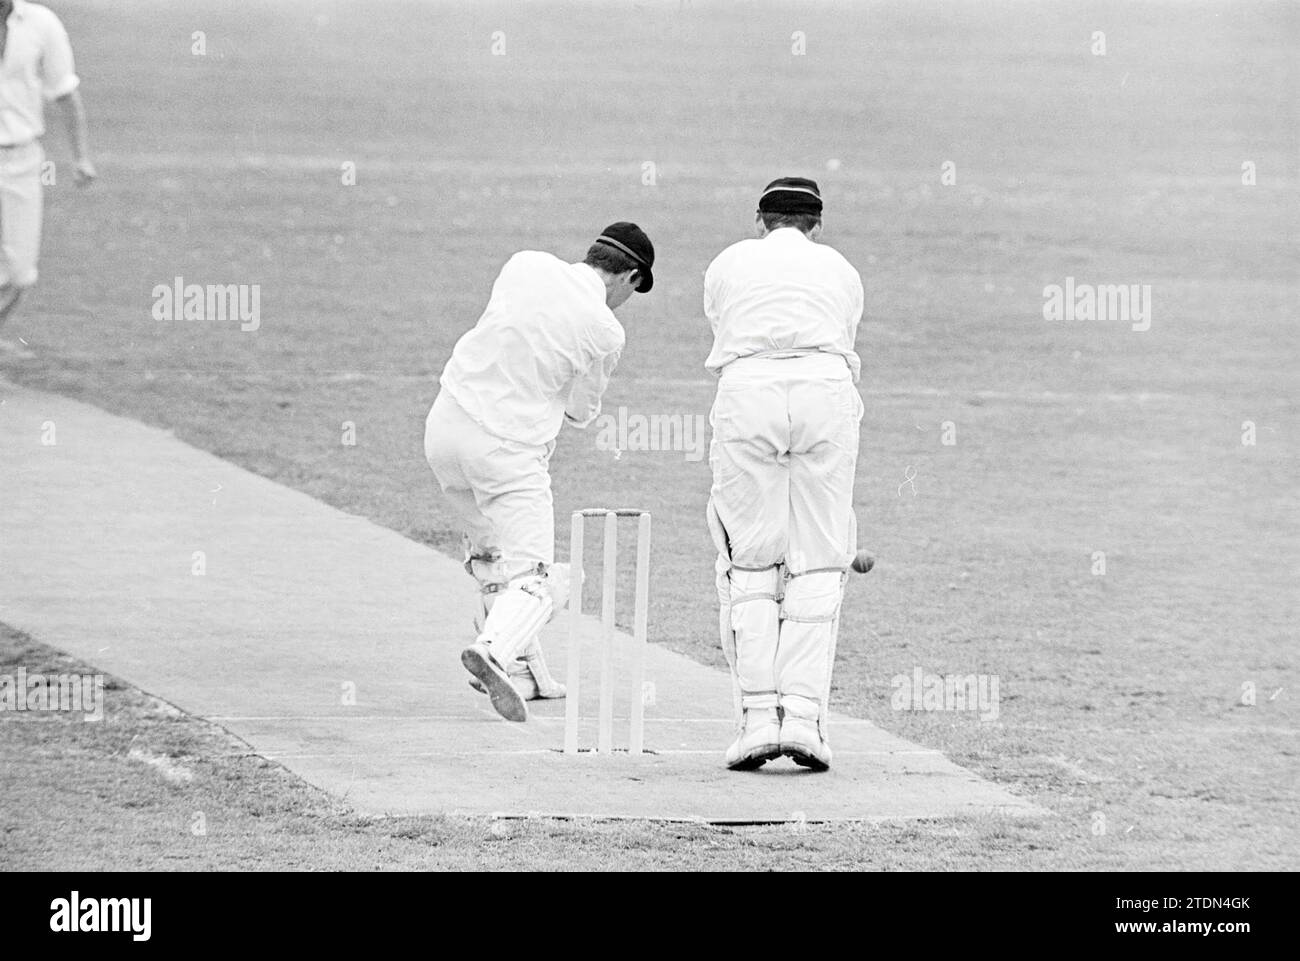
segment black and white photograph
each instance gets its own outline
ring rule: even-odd
[[[1212,884],[1115,885],[1079,913],[1110,936],[1169,933],[1249,945],[1251,876],[1300,870],[1298,606],[1300,430],[1300,4],[1261,0],[0,0],[0,874],[66,874],[24,926],[149,941],[150,914],[96,876],[305,872],[864,872],[1227,875]],[[775,920],[803,926],[779,891]]]

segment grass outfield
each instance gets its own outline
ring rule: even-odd
[[[629,342],[606,404],[640,414],[706,414],[712,395],[700,275],[717,250],[748,233],[757,189],[781,173],[817,176],[827,201],[826,238],[862,270],[868,307],[859,338],[866,408],[856,494],[864,535],[881,562],[847,597],[833,692],[837,707],[930,747],[1058,813],[1051,821],[888,827],[865,838],[820,831],[797,841],[809,864],[927,867],[1296,867],[1295,733],[1296,361],[1297,136],[1294,130],[1296,10],[1280,4],[764,4],[738,15],[732,4],[479,5],[397,4],[390,24],[359,23],[342,3],[55,4],[75,43],[103,179],[92,191],[49,188],[41,286],[6,328],[32,345],[36,360],[0,359],[0,374],[161,426],[236,463],[452,553],[458,541],[421,456],[421,425],[452,343],[477,318],[501,261],[525,246],[579,257],[594,230],[614,219],[638,220],[657,244],[656,290],[622,310]],[[53,867],[76,824],[95,817],[106,843],[80,866],[152,866],[155,848],[130,844],[205,791],[242,813],[231,845],[175,841],[187,866],[324,866],[338,866],[379,837],[412,867],[436,848],[454,864],[519,864],[468,823],[363,824],[251,759],[235,757],[198,721],[153,719],[124,703],[121,728],[5,722],[2,750],[41,783],[100,783],[96,796],[67,793],[65,820],[23,824],[6,812],[7,838],[47,838]],[[628,502],[656,513],[651,639],[718,666],[711,552],[702,519],[710,472],[680,452],[600,451],[592,434],[565,431],[553,462],[558,517],[578,506]],[[672,861],[674,828],[517,824],[540,863],[578,865],[629,845],[660,866],[748,864],[743,851],[789,835],[690,833],[689,859]],[[153,286],[185,282],[261,284],[261,327],[151,319]],[[892,710],[890,679],[914,670],[999,676],[1000,716]],[[1152,285],[1153,323],[1043,321],[1042,288],[1071,276],[1081,283]],[[189,787],[163,789],[114,747],[137,732],[203,766]],[[256,823],[257,798],[274,798],[275,819]],[[342,422],[356,423],[357,446],[340,444]],[[792,32],[806,34],[807,55],[790,56]],[[1089,53],[1094,30],[1106,32],[1106,56]],[[943,162],[956,163],[957,185],[940,185]],[[1254,162],[1259,184],[1242,186],[1242,162]],[[207,56],[191,54],[193,31],[205,32]],[[341,184],[342,164],[356,163],[356,186]],[[1245,420],[1256,424],[1257,445],[1241,444]]]

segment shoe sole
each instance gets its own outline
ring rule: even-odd
[[[824,772],[829,770],[830,765],[801,747],[787,745],[782,748],[780,753],[790,758],[797,764],[816,772]]]
[[[462,652],[461,659],[463,666],[484,686],[495,711],[504,718],[513,722],[524,722],[528,720],[527,707],[521,696],[508,679],[483,653],[471,647]]]
[[[567,691],[562,684],[556,693],[551,694],[547,694],[540,692],[534,697],[529,699],[535,700],[566,699]],[[472,678],[467,682],[472,689],[481,694],[488,694],[487,690],[477,678]]]
[[[755,771],[769,761],[781,756],[781,747],[777,744],[766,744],[752,750],[734,762],[727,765],[728,770],[739,771]]]

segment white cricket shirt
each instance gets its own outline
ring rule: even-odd
[[[47,7],[24,0],[16,0],[7,21],[7,38],[0,68],[0,146],[13,146],[29,143],[44,134],[44,101],[58,99],[77,89],[79,83],[67,34],[59,18]]]
[[[856,384],[862,364],[853,346],[863,309],[863,288],[859,274],[837,250],[811,240],[796,228],[778,228],[764,237],[740,241],[723,250],[706,269],[704,285],[704,311],[714,331],[714,345],[704,366],[716,374],[733,361],[750,356],[785,351],[818,351],[843,356]]]
[[[570,264],[546,252],[524,251],[511,256],[496,279],[488,305],[475,326],[458,340],[439,382],[474,421],[495,436],[525,444],[544,445],[556,439],[566,414],[575,426],[586,427],[600,414],[602,397],[625,342],[625,331],[605,302],[606,288],[594,269],[583,263]]]

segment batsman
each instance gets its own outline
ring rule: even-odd
[[[855,557],[857,535],[852,500],[863,405],[856,387],[862,365],[853,345],[863,309],[863,288],[859,274],[839,252],[819,242],[823,205],[817,183],[790,176],[770,183],[759,198],[755,239],[742,240],[721,252],[706,269],[703,306],[715,338],[705,366],[720,377],[712,412],[710,528],[718,552],[716,568],[722,642],[732,673],[738,734],[724,756],[728,769],[753,770],[782,755],[814,771],[827,771],[833,758],[827,739],[827,713],[841,601],[847,570]]]
[[[589,248],[583,262],[571,263],[539,250],[513,254],[500,271],[487,306],[476,325],[458,340],[440,378],[440,391],[427,417],[424,442],[426,459],[464,531],[465,567],[478,583],[481,601],[475,624],[475,639],[460,655],[476,689],[488,694],[497,713],[511,721],[527,721],[526,700],[564,697],[565,691],[547,669],[538,636],[543,626],[567,601],[567,567],[554,564],[554,516],[549,463],[562,423],[585,428],[600,414],[602,397],[625,343],[625,332],[613,312],[635,292],[647,293],[653,285],[654,248],[637,225],[621,221],[606,228]]]

